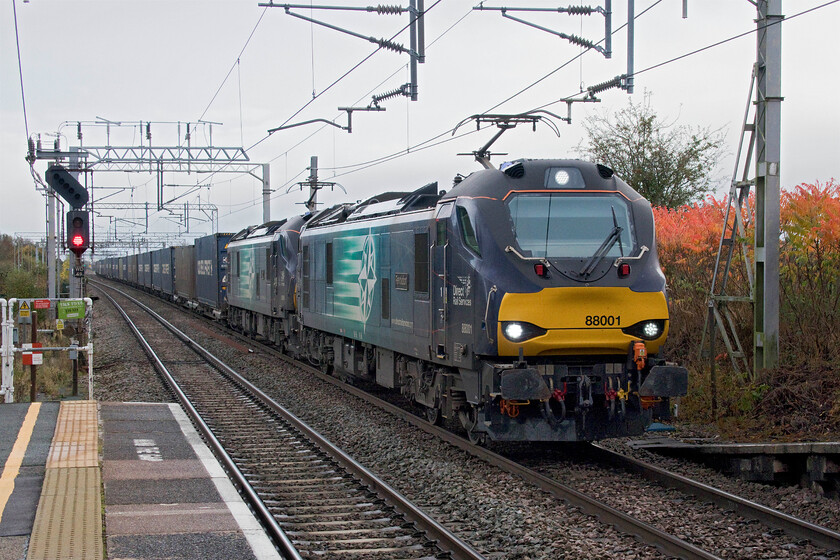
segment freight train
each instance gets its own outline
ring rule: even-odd
[[[248,228],[236,234],[217,234],[197,240],[194,247],[177,247],[134,256],[104,259],[95,264],[98,275],[121,279],[209,314],[250,336],[274,344],[284,352],[350,382],[361,378],[398,391],[422,407],[430,423],[450,418],[460,422],[471,441],[583,441],[641,433],[655,415],[668,416],[669,399],[687,394],[687,371],[657,357],[670,329],[666,282],[658,261],[653,216],[649,202],[604,166],[575,160],[519,160],[457,178],[448,192],[431,183],[410,193],[390,192],[355,204],[341,204],[305,215]]]

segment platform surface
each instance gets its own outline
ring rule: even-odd
[[[93,401],[66,401],[59,403],[0,405],[0,527],[0,558],[37,560],[92,559],[107,557],[111,560],[204,559],[277,559],[281,558],[178,404],[100,403]]]
[[[0,483],[0,558],[21,557],[13,551],[23,550],[31,531],[43,483],[46,462],[55,427],[59,407],[59,403],[35,403],[35,407],[28,403],[0,404]],[[26,416],[30,416],[31,426],[24,426]]]
[[[725,443],[691,442],[682,441],[667,437],[651,437],[645,439],[628,441],[627,445],[635,449],[639,449],[691,451],[698,453],[720,455],[747,455],[766,454],[770,455],[801,454],[840,454],[840,442],[753,443]]]

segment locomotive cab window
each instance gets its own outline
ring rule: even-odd
[[[611,195],[574,195],[555,193],[520,193],[509,201],[508,206],[514,227],[516,241],[527,256],[536,257],[586,259],[596,253],[607,238],[611,236],[616,228],[621,228],[605,257],[612,258],[629,255],[633,252],[635,240],[629,205],[622,197]]]
[[[457,213],[457,220],[463,241],[470,250],[480,257],[481,254],[475,231],[471,222],[469,214],[465,208],[458,206],[456,211]]]
[[[447,223],[451,215],[454,204],[450,202],[441,205],[438,210],[436,218],[436,234],[435,245],[439,247],[445,246],[448,242]]]

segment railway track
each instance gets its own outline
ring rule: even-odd
[[[747,500],[719,489],[608,449],[597,444],[592,444],[589,451],[594,458],[627,471],[636,473],[644,478],[668,488],[673,488],[702,500],[714,503],[719,507],[736,513],[746,518],[757,520],[770,528],[783,531],[795,539],[808,542],[834,552],[840,552],[840,533],[797,518],[755,502]]]
[[[443,558],[477,560],[484,558],[369,471],[355,461],[141,302],[114,288],[115,296],[102,290],[127,321],[145,350],[228,471],[235,484],[260,518],[282,553],[289,559],[315,558],[416,559]],[[135,319],[130,318],[125,306],[133,306]]]
[[[631,516],[599,500],[521,464],[471,444],[461,436],[429,423],[412,412],[382,400],[357,387],[350,385],[306,365],[295,362],[272,347],[262,345],[261,349],[267,353],[288,361],[318,377],[388,412],[492,465],[522,478],[540,488],[627,534],[633,535],[641,542],[655,546],[666,555],[682,558],[717,558],[717,548],[713,545],[702,548],[673,535],[679,531],[666,531]],[[697,497],[700,501],[715,503],[726,515],[734,513],[758,521],[772,529],[770,536],[778,536],[783,531],[803,545],[806,541],[829,551],[840,550],[840,534],[800,520],[785,514],[644,463],[593,446],[591,451],[604,460],[659,484]],[[229,333],[253,345],[254,340],[236,333]]]

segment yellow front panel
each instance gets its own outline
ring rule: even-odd
[[[628,288],[614,287],[569,287],[565,288],[548,288],[536,293],[509,293],[504,295],[499,312],[498,340],[499,356],[517,356],[521,346],[526,356],[552,355],[625,354],[631,342],[639,339],[623,333],[621,329],[631,326],[643,320],[668,319],[667,304],[663,292],[634,292]],[[524,321],[548,330],[547,334],[519,343],[509,342],[500,331],[502,321]],[[668,325],[667,320],[664,332],[657,340],[645,341],[648,352],[654,355],[667,337]]]

